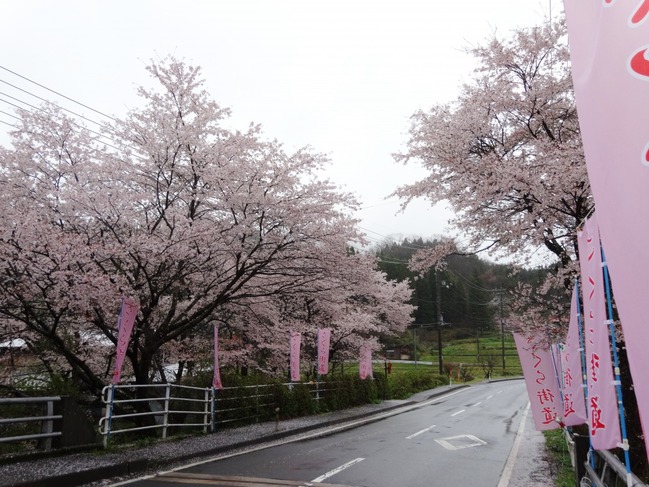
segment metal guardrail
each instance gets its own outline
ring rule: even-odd
[[[236,387],[227,387],[219,390],[170,384],[125,385],[112,385],[104,387],[101,398],[106,406],[106,412],[99,422],[99,431],[104,437],[104,445],[108,444],[108,438],[112,435],[148,430],[160,430],[162,438],[166,438],[172,429],[199,429],[204,433],[213,432],[220,426],[243,421],[249,422],[273,418],[279,413],[272,387],[285,387],[287,391],[299,385],[307,385],[314,400],[319,401],[329,392],[335,390],[337,383],[327,382],[314,382],[312,383],[289,383],[277,385],[259,385]]]
[[[629,487],[646,487],[648,486],[633,473],[627,474],[625,464],[609,451],[593,451],[594,468],[588,460],[585,464],[586,474],[582,480],[582,486],[605,487],[613,487],[619,485],[623,485]]]
[[[634,487],[649,487],[649,486],[640,479],[634,473],[627,474],[625,464],[609,451],[600,451],[594,450],[586,452],[587,448],[587,441],[581,456],[578,452],[578,447],[570,434],[566,432],[565,437],[573,467],[577,469],[578,458],[587,458],[583,465],[583,475],[579,480],[579,487],[615,487],[619,486]]]
[[[54,403],[59,402],[62,398],[57,396],[50,397],[7,398],[0,398],[0,407],[4,406],[34,404],[44,404],[44,414],[31,416],[0,418],[0,426],[15,425],[26,425],[36,422],[40,423],[40,433],[27,434],[11,436],[0,436],[0,443],[8,443],[23,442],[33,440],[44,440],[42,448],[49,451],[52,447],[52,438],[61,436],[63,432],[54,430],[55,421],[62,419],[62,415],[54,414]]]
[[[209,388],[201,388],[170,384],[152,384],[148,385],[113,385],[104,387],[101,398],[106,405],[106,414],[99,420],[99,431],[104,437],[105,446],[109,435],[155,429],[162,429],[162,438],[166,438],[171,427],[201,427],[206,434],[211,421],[211,392]],[[177,422],[175,418],[202,417],[200,421],[195,420],[188,422]],[[121,410],[134,411],[136,412],[121,412]],[[123,394],[124,390],[132,394]]]

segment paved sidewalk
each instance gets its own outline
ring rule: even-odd
[[[408,405],[412,405],[466,386],[443,386],[416,394],[407,400],[390,400],[340,411],[282,421],[253,425],[220,431],[216,434],[192,437],[180,440],[163,441],[142,448],[103,452],[78,453],[19,462],[0,466],[0,487],[66,487],[81,486],[92,487],[107,486],[118,481],[179,466],[190,461],[196,461],[220,454],[233,452],[261,443],[278,442],[287,438],[314,433],[322,427],[324,435],[326,429],[334,425],[341,425],[365,418],[369,421],[381,419],[381,414]],[[544,455],[543,449],[544,441],[542,434],[535,431],[530,423],[525,426],[524,436],[508,487],[547,487],[553,484],[546,476],[548,471],[538,459]],[[529,483],[531,478],[538,478],[539,483]]]

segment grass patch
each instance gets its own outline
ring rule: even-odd
[[[522,370],[512,335],[506,335],[504,343],[505,359],[505,368],[504,373],[502,365],[503,345],[501,335],[496,336],[490,336],[454,339],[443,341],[444,346],[442,351],[444,364],[449,365],[457,371],[459,363],[473,368],[473,375],[477,378],[485,378],[490,370],[492,378],[522,375]],[[438,362],[438,357],[436,351],[436,344],[433,343],[429,348],[430,351],[422,354],[419,360],[433,362],[435,367]]]
[[[554,487],[575,487],[575,473],[572,466],[568,449],[562,428],[543,432],[545,437],[545,448],[548,453],[552,471],[556,472]]]

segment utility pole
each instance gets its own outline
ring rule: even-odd
[[[504,290],[500,288],[499,292],[500,298],[500,320],[501,328],[502,362],[502,367],[503,373],[504,375],[506,370],[505,355],[505,348],[504,329],[503,306],[503,294]]]
[[[416,334],[416,328],[417,327],[413,326],[413,350],[414,364],[416,368],[417,366],[417,353]]]
[[[437,323],[438,354],[439,366],[439,374],[442,375],[444,374],[443,362],[442,347],[442,335],[441,330],[443,323],[443,318],[441,310],[441,283],[438,274],[437,270],[435,270],[436,299]]]

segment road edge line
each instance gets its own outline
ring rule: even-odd
[[[524,412],[517,432],[516,437],[497,487],[508,487],[518,452],[521,443],[527,417],[530,410],[530,402],[528,402]]]

